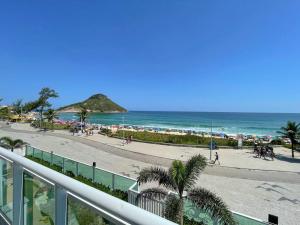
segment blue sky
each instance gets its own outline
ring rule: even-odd
[[[36,98],[39,90],[46,85],[59,91],[60,98],[53,101],[55,107],[82,100],[96,93],[104,93],[120,104],[131,110],[217,111],[264,112],[300,112],[300,1],[253,0],[249,1],[231,0],[227,1],[195,0],[187,1],[169,0],[95,1],[29,0],[25,1],[5,1],[0,4],[0,70],[1,82],[0,97],[4,98],[4,103],[10,103],[20,97],[26,101]]]

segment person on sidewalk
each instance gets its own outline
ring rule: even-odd
[[[217,152],[215,152],[215,159],[214,164],[216,164],[217,160],[219,165],[220,165],[219,156]]]

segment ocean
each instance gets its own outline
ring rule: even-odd
[[[206,112],[164,112],[142,111],[131,111],[127,113],[113,114],[91,113],[88,119],[88,122],[93,124],[112,125],[119,125],[123,124],[127,125],[152,128],[186,130],[210,132],[212,123],[214,133],[239,134],[263,136],[265,135],[272,136],[278,136],[277,131],[289,121],[294,121],[300,123],[300,113],[252,113]],[[60,113],[60,120],[76,120],[79,118],[73,113]]]

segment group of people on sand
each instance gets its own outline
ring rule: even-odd
[[[254,145],[254,149],[253,153],[255,154],[255,157],[260,158],[266,159],[266,157],[270,157],[273,161],[275,157],[275,154],[273,149],[274,148],[268,145],[264,146],[258,146],[258,144],[256,144]]]

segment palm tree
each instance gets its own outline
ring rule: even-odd
[[[88,115],[89,113],[87,109],[85,109],[87,108],[82,106],[81,109],[81,111],[77,113],[77,115],[80,119],[81,125],[83,122],[84,126],[85,128],[87,117],[88,119]],[[81,126],[81,129],[83,132],[82,128]]]
[[[58,116],[55,110],[51,109],[48,109],[44,114],[49,123],[51,123],[51,127],[53,131],[54,122],[54,119],[58,119]]]
[[[178,222],[183,225],[184,209],[184,200],[191,201],[196,206],[211,216],[214,220],[218,221],[218,224],[231,225],[236,224],[231,213],[225,203],[213,193],[202,188],[194,188],[199,175],[203,171],[206,166],[206,158],[200,155],[194,156],[185,163],[178,160],[173,161],[172,166],[167,170],[157,167],[146,168],[141,171],[137,180],[139,184],[150,182],[158,182],[159,186],[160,187],[147,189],[141,192],[142,196],[153,198],[166,198],[166,204],[165,217],[175,222]],[[169,195],[166,190],[170,190],[176,192],[177,196]]]
[[[15,100],[17,101],[13,103],[12,106],[14,113],[16,113],[19,117],[20,118],[21,118],[22,112],[22,108],[23,106],[22,101],[21,99],[17,99],[19,100]]]
[[[294,146],[297,142],[296,139],[300,134],[300,123],[298,124],[295,122],[288,121],[286,127],[281,127],[281,131],[279,131],[277,132],[287,138],[289,138],[291,142],[292,154],[292,158],[294,158]]]
[[[12,153],[13,152],[15,148],[20,148],[24,146],[25,144],[25,142],[23,140],[19,139],[13,139],[9,137],[4,137],[0,138],[0,143],[6,148],[11,149]]]
[[[47,108],[51,107],[51,105],[49,101],[47,101],[51,98],[55,98],[59,97],[58,93],[54,90],[47,87],[46,88],[42,88],[42,89],[39,93],[39,99],[36,101],[35,106],[36,107],[37,107],[40,114],[40,127],[42,127],[43,121],[43,119],[44,109]]]

